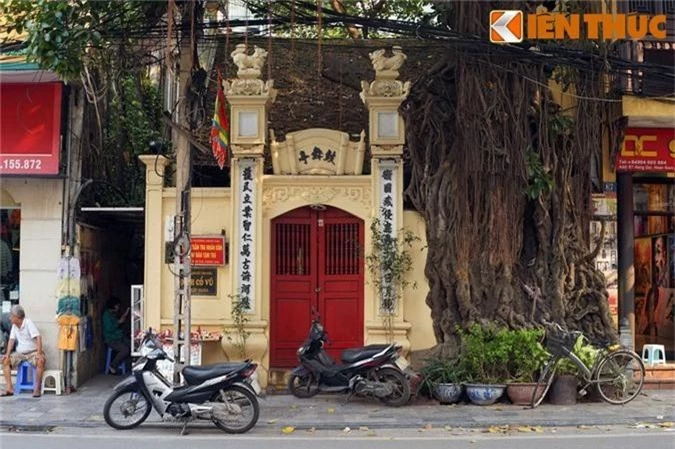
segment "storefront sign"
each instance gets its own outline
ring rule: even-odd
[[[669,128],[627,128],[620,154],[617,156],[616,171],[654,172],[670,172],[675,171],[675,129]]]
[[[61,120],[61,103],[62,83],[0,83],[0,97],[2,101],[0,112],[0,175],[53,175],[59,173],[59,163]]]
[[[201,266],[219,266],[224,265],[225,255],[225,248],[224,237],[220,236],[193,236],[191,239],[191,261],[192,265]]]
[[[192,268],[191,273],[191,294],[197,296],[217,296],[217,268]]]

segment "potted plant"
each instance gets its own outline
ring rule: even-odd
[[[539,372],[550,356],[541,343],[544,335],[543,329],[517,329],[506,332],[504,336],[504,342],[508,348],[509,360],[507,364],[508,378],[506,394],[514,405],[529,405],[538,380]]]
[[[579,371],[577,366],[570,360],[565,358],[560,361],[556,371],[555,379],[551,387],[549,398],[550,403],[556,405],[572,405],[577,403],[577,392]],[[582,334],[577,338],[572,351],[586,366],[591,367],[597,357],[598,349],[592,346]]]
[[[422,387],[427,389],[439,402],[446,404],[454,403],[458,401],[463,391],[464,372],[461,364],[458,359],[438,358],[426,359],[424,365],[421,370],[422,382]]]
[[[467,378],[472,382],[465,384],[467,394],[472,403],[479,405],[489,405],[497,401],[503,394],[506,387],[505,382],[508,377],[507,365],[509,356],[507,329],[500,329],[491,324],[483,326],[474,323],[465,330],[458,329],[460,340],[460,359]]]

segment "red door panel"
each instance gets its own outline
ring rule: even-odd
[[[271,368],[286,368],[297,364],[296,351],[306,337],[311,321],[311,308],[317,308],[329,336],[330,342],[327,348],[331,355],[339,359],[340,352],[346,348],[363,345],[363,339],[363,224],[361,220],[345,212],[331,208],[317,211],[305,206],[272,221],[271,338]]]

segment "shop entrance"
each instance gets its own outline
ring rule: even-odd
[[[270,367],[275,368],[287,368],[297,365],[296,351],[306,337],[312,320],[312,308],[317,310],[329,336],[330,343],[326,348],[333,357],[338,357],[342,350],[363,344],[364,227],[361,219],[335,208],[319,205],[296,209],[273,220],[271,230],[271,308],[270,321],[271,335]]]

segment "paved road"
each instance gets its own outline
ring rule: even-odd
[[[284,435],[279,432],[264,432],[235,436],[226,435],[207,427],[194,428],[190,435],[179,437],[175,426],[169,426],[162,429],[140,429],[124,432],[102,429],[80,428],[57,428],[48,433],[9,432],[5,429],[0,435],[0,448],[91,449],[117,449],[121,447],[141,447],[145,449],[182,449],[193,447],[204,449],[304,449],[354,449],[457,449],[461,448],[482,449],[512,449],[535,448],[558,449],[614,449],[628,447],[656,449],[672,449],[675,435],[671,428],[652,428],[644,429],[621,427],[597,427],[585,429],[574,428],[546,429],[540,432],[524,433],[491,434],[482,430],[471,429],[377,430],[356,429],[350,432],[334,431],[295,432]]]

